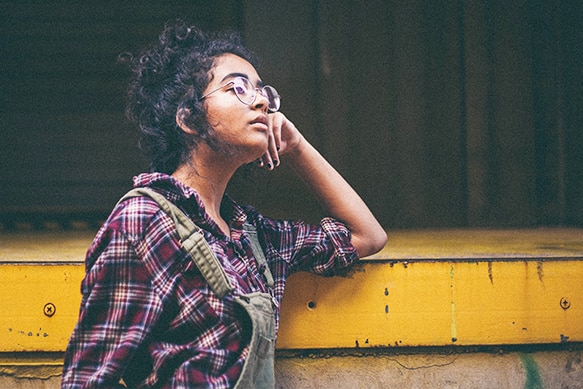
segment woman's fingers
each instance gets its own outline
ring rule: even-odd
[[[281,147],[282,135],[282,127],[284,123],[285,117],[282,113],[276,113],[271,115],[270,114],[271,128],[271,132],[273,135],[274,149],[278,154]]]
[[[279,153],[281,142],[281,133],[282,119],[280,115],[276,114],[271,114],[273,115],[269,115],[269,134],[267,151],[261,158],[259,164],[260,167],[266,167],[271,170],[280,165]]]
[[[281,155],[287,153],[300,142],[301,135],[293,123],[288,120],[282,113],[278,112],[269,115],[269,132],[268,147],[266,152],[258,162],[261,167],[266,167],[271,170],[280,165],[281,161]]]
[[[279,153],[281,145],[281,138],[283,119],[284,118],[282,114],[274,114],[271,120],[271,135],[269,141],[268,152],[270,155],[273,162],[273,166],[276,167],[280,165],[280,160]]]
[[[276,149],[274,136],[270,134],[269,136],[267,152],[262,156],[258,162],[260,167],[266,167],[270,170],[272,170],[279,165],[279,156]]]

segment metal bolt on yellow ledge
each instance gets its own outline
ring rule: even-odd
[[[583,229],[537,229],[533,230],[477,230],[389,231],[389,241],[383,252],[364,260],[345,277],[323,278],[304,273],[295,274],[289,280],[282,308],[282,319],[278,343],[279,349],[318,348],[365,348],[376,347],[527,344],[583,342]],[[0,352],[62,352],[77,318],[80,299],[80,283],[84,273],[83,259],[93,235],[86,232],[37,232],[15,233],[2,232],[0,236]]]

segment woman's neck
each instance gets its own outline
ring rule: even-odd
[[[231,235],[228,223],[224,220],[220,212],[222,200],[226,191],[226,187],[234,172],[232,169],[226,169],[223,163],[214,164],[202,163],[193,159],[179,166],[172,176],[181,182],[197,191],[208,215],[210,216],[227,236]]]

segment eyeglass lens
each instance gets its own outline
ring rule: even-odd
[[[248,79],[241,77],[237,77],[233,82],[233,89],[236,95],[242,103],[249,105],[255,101],[257,89],[262,95],[268,99],[268,107],[270,111],[275,112],[280,108],[280,97],[274,87],[266,86],[259,88],[255,88]]]

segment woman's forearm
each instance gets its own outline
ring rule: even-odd
[[[286,157],[287,161],[294,170],[303,180],[311,190],[330,216],[346,224],[352,235],[352,242],[360,257],[374,254],[383,248],[387,239],[386,233],[362,199],[336,170],[303,136],[298,145]]]

